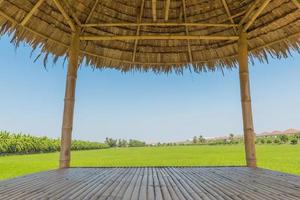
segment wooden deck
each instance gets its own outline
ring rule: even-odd
[[[247,200],[252,199],[259,200],[280,199],[285,200],[300,199],[300,176],[296,176],[262,169],[253,169],[245,167],[152,167],[150,168],[71,168],[63,170],[56,170],[34,174],[0,182],[0,199],[7,200],[14,199],[18,200],[25,199],[76,199],[81,200],[85,199],[89,200],[96,199],[129,199],[142,200],[150,199],[165,200],[204,199],[208,200],[213,199],[242,199]]]

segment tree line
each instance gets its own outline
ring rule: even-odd
[[[53,139],[46,137],[41,137],[33,136],[25,134],[15,134],[5,131],[0,131],[0,154],[20,154],[41,153],[54,152],[60,150],[60,139]],[[99,149],[108,148],[108,145],[104,143],[78,140],[73,140],[71,146],[71,150],[84,150]]]
[[[261,136],[257,136],[256,139],[255,143],[258,144],[288,144],[297,145],[300,140],[300,133],[296,134],[288,135],[275,135]],[[198,136],[194,136],[192,141],[191,144],[200,144],[215,145],[234,144],[239,144],[244,143],[243,137],[239,136],[235,136],[234,134],[229,134],[229,136],[224,138],[220,138],[206,139],[202,136],[196,137]]]
[[[105,140],[105,144],[109,146],[110,147],[142,147],[146,146],[146,143],[143,141],[138,140],[134,139],[124,140],[126,139],[120,139],[106,138]]]

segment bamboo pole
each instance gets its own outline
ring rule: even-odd
[[[156,0],[152,0],[152,13],[153,21],[156,22],[157,20],[157,1]]]
[[[244,24],[243,31],[246,32],[251,25],[252,25],[259,15],[263,12],[266,7],[270,2],[272,0],[265,0],[261,6],[255,11],[253,15],[245,25]]]
[[[300,10],[300,2],[297,0],[292,0],[296,7],[297,6]]]
[[[238,56],[239,62],[240,89],[241,91],[241,99],[243,119],[244,134],[244,138],[246,158],[247,166],[250,167],[256,167],[256,163],[255,140],[255,135],[253,126],[252,109],[251,105],[250,84],[249,80],[248,59],[248,48],[247,33],[242,31],[241,31],[238,44],[239,50]]]
[[[54,3],[58,9],[64,17],[71,29],[71,30],[75,32],[76,31],[76,27],[73,21],[68,14],[61,3],[61,1],[57,0],[53,0]]]
[[[69,52],[69,60],[67,76],[66,83],[65,98],[64,103],[63,122],[62,126],[61,145],[60,156],[60,160],[59,164],[60,168],[68,168],[70,165],[70,161],[71,141],[72,137],[73,119],[74,108],[75,96],[76,81],[77,77],[77,72],[79,61],[79,53],[80,49],[79,46],[80,42],[79,37],[80,29],[76,29],[76,32],[72,34],[72,43]]]
[[[91,41],[103,41],[122,40],[171,40],[188,40],[186,39],[193,40],[238,40],[238,36],[227,36],[207,35],[159,35],[135,35],[111,36],[91,35],[88,35],[84,36],[80,36],[80,40]]]
[[[35,13],[45,0],[39,0],[30,11],[25,17],[20,24],[23,26],[25,26],[25,25],[30,19],[33,15]]]
[[[168,21],[169,17],[170,3],[171,0],[166,0],[165,5],[165,21]]]
[[[119,27],[138,26],[155,26],[159,27],[178,26],[186,26],[205,27],[222,27],[226,28],[231,27],[236,27],[240,26],[238,24],[216,23],[197,23],[189,22],[191,23],[173,22],[155,22],[133,23],[127,23],[123,22],[121,23],[110,23],[90,24],[88,23],[82,24],[82,27]]]

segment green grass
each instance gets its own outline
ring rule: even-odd
[[[222,166],[245,165],[244,156],[244,145],[220,145],[218,146],[187,146],[165,147],[153,147],[109,149],[72,152],[72,166],[154,166]],[[49,153],[45,154],[24,155],[6,156],[0,157],[0,179],[4,179],[45,170],[54,169],[58,168],[58,153]],[[300,174],[300,145],[257,145],[257,154],[259,167],[295,174]]]

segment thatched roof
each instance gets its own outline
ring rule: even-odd
[[[299,0],[181,0],[35,0],[0,0],[0,34],[12,33],[12,42],[16,44],[23,41],[31,45],[33,49],[40,47],[47,59],[48,54],[53,54],[55,60],[59,57],[67,55],[70,44],[72,31],[70,25],[81,26],[81,40],[80,45],[82,61],[93,67],[100,68],[115,68],[123,71],[134,70],[152,70],[156,72],[167,72],[174,71],[179,72],[186,68],[191,68],[196,71],[211,70],[218,68],[230,68],[236,66],[238,49],[237,42],[239,29],[248,25],[247,29],[248,35],[250,58],[257,58],[261,61],[266,61],[268,55],[279,57],[287,57],[290,49],[299,50],[300,38],[300,5]],[[110,36],[122,36],[117,38]]]

